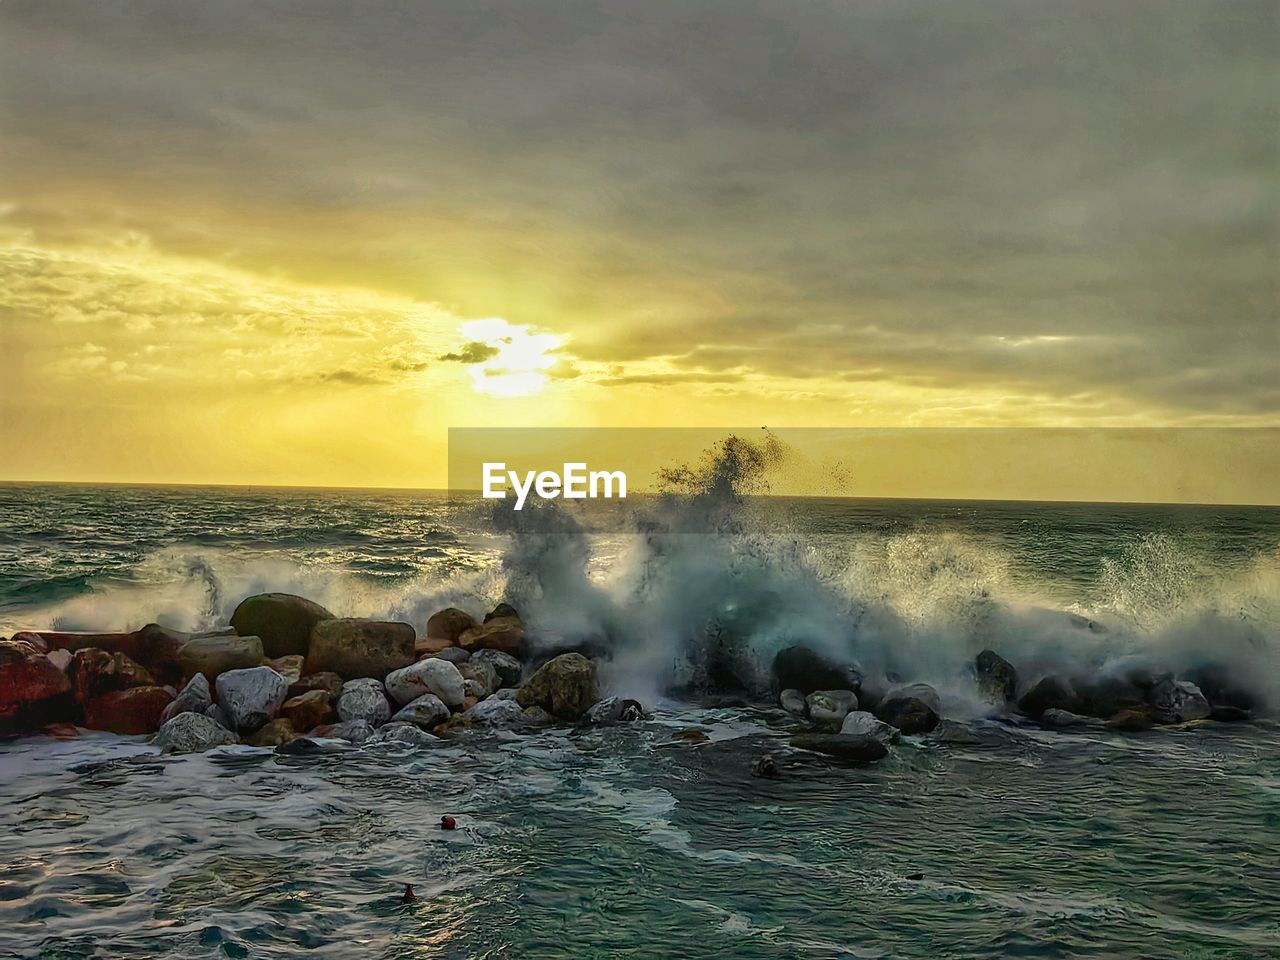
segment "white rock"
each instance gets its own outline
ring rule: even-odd
[[[875,717],[872,713],[863,711],[853,711],[846,715],[841,725],[840,733],[857,736],[870,736],[886,744],[897,742],[900,734],[897,729]]]
[[[787,689],[782,691],[779,698],[781,707],[787,712],[796,716],[805,716],[807,709],[805,697],[798,689]]]
[[[418,746],[432,746],[440,742],[437,738],[420,727],[408,722],[389,722],[376,731],[368,740],[369,743],[394,743]]]
[[[428,693],[433,694],[451,709],[460,708],[466,695],[464,679],[456,666],[448,661],[437,658],[428,658],[388,674],[385,681],[387,690],[397,705],[406,705]]]
[[[838,728],[852,707],[857,707],[856,697],[849,691],[818,691],[810,694],[805,700],[810,720],[819,725],[833,728]],[[840,696],[836,694],[847,694],[848,696]]]
[[[449,719],[451,710],[435,694],[427,693],[417,698],[405,706],[392,717],[392,721],[412,723],[424,728],[431,728]]]
[[[336,705],[337,713],[342,721],[364,720],[375,728],[388,721],[391,715],[391,709],[384,692],[382,683],[372,678],[359,678],[344,682]]]
[[[235,729],[239,731],[254,731],[270,721],[279,709],[287,695],[288,683],[281,675],[270,667],[260,666],[231,670],[219,674],[216,681],[219,703]]]
[[[233,733],[200,713],[184,712],[162,724],[153,743],[167,753],[185,753],[202,752],[221,745],[237,743],[237,738]]]

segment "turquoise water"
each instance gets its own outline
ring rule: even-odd
[[[956,957],[1256,958],[1280,955],[1280,729],[1272,720],[1130,733],[1046,731],[985,721],[967,707],[956,663],[992,637],[1024,669],[1039,658],[1157,656],[1176,664],[1207,653],[1247,665],[1265,690],[1275,675],[1277,511],[1261,509],[831,502],[811,505],[813,534],[739,545],[671,540],[635,564],[635,544],[618,535],[548,551],[459,524],[440,499],[418,494],[0,486],[0,623],[92,629],[131,627],[156,619],[179,628],[219,622],[245,593],[292,588],[344,613],[421,619],[447,601],[476,606],[522,586],[529,563],[539,587],[523,608],[532,621],[567,636],[604,630],[618,643],[609,685],[646,690],[654,718],[629,728],[468,737],[417,750],[376,746],[305,758],[238,746],[195,757],[161,758],[139,737],[14,738],[0,743],[0,957]],[[787,751],[788,717],[764,706],[677,702],[660,690],[692,658],[709,615],[736,626],[754,656],[802,632],[870,663],[892,659],[939,686],[952,723],[933,736],[907,739],[880,765],[855,770]],[[755,779],[749,767],[765,751],[784,758],[782,779]],[[688,727],[705,731],[705,743],[671,739]],[[414,882],[420,902],[399,905],[403,883]],[[455,834],[435,826],[444,812],[459,817]],[[853,624],[847,635],[819,637],[832,624]]]

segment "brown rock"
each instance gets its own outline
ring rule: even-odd
[[[594,666],[587,658],[577,653],[566,653],[553,658],[536,671],[518,691],[517,700],[521,707],[540,706],[553,715],[563,720],[575,721],[600,699]]]
[[[468,710],[479,702],[480,702],[479,698],[473,696],[464,697],[464,698],[459,712],[464,712]]]
[[[157,685],[151,673],[126,654],[119,652],[113,654],[98,648],[85,648],[74,652],[68,671],[74,692],[75,701],[82,706],[108,692],[136,687]]]
[[[415,659],[421,659],[435,655],[443,650],[451,648],[455,645],[452,640],[442,638],[420,637],[415,642]]]
[[[492,649],[518,656],[523,647],[525,634],[522,622],[517,617],[498,617],[462,632],[458,640],[458,645],[466,650]]]
[[[1150,729],[1154,725],[1151,710],[1145,707],[1134,707],[1120,710],[1107,721],[1107,727],[1127,732],[1135,732]]]
[[[245,743],[258,747],[279,746],[296,740],[298,735],[292,722],[287,718],[276,718],[269,722],[245,739]]]
[[[66,675],[42,653],[28,642],[9,640],[0,642],[0,721],[19,717],[38,704],[47,703],[60,696],[69,693],[71,685]]]
[[[224,635],[192,638],[180,647],[178,654],[183,674],[189,677],[202,672],[212,685],[220,674],[231,670],[248,668],[260,665],[264,659],[261,640],[253,635],[243,637]]]
[[[308,655],[311,633],[317,624],[334,616],[320,605],[301,597],[282,593],[268,593],[248,597],[238,605],[229,622],[241,636],[256,636],[261,638],[266,657],[276,658],[287,655]]]
[[[318,623],[313,631],[306,663],[308,672],[332,671],[347,680],[367,677],[382,680],[391,671],[405,667],[414,662],[415,630],[406,623],[347,618],[324,620]]]
[[[488,623],[495,619],[502,618],[514,618],[518,619],[519,615],[517,610],[511,605],[505,602],[501,602],[496,605],[494,609],[485,615],[483,622]]]
[[[302,655],[288,655],[267,660],[264,665],[270,666],[285,679],[287,683],[291,684],[298,681],[301,677],[305,659]]]
[[[296,681],[290,684],[287,694],[290,698],[315,690],[323,691],[329,695],[331,699],[335,699],[340,694],[344,680],[337,674],[327,671],[303,675]]]
[[[330,720],[334,714],[331,704],[331,698],[327,690],[315,689],[287,699],[281,708],[281,715],[291,721],[295,730],[310,730]]]
[[[126,689],[110,691],[86,703],[84,709],[86,728],[107,731],[124,735],[137,735],[155,732],[159,727],[163,711],[174,698],[166,689],[156,686],[139,686]]]
[[[448,640],[446,646],[456,643],[462,633],[475,625],[474,619],[467,613],[454,607],[450,607],[440,611],[430,617],[427,624],[426,632],[427,638],[434,640]]]

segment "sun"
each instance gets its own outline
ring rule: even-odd
[[[550,380],[548,372],[561,359],[553,354],[565,341],[564,337],[552,333],[533,332],[529,326],[512,324],[500,317],[463,322],[459,330],[470,342],[482,344],[492,352],[486,359],[470,367],[474,390],[478,393],[498,397],[525,397],[540,393]]]

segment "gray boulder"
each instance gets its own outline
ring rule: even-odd
[[[434,657],[424,659],[389,674],[386,678],[386,688],[392,699],[399,705],[406,705],[427,693],[433,694],[452,710],[461,707],[466,694],[464,678],[458,667],[448,661]]]
[[[428,693],[417,698],[398,711],[391,719],[396,722],[408,722],[427,729],[433,728],[451,718],[449,707],[434,694]]]
[[[844,734],[798,734],[791,737],[791,745],[797,748],[817,752],[855,763],[868,763],[883,759],[889,752],[885,743],[875,737]]]
[[[490,698],[476,704],[462,715],[467,721],[477,726],[500,727],[510,727],[526,722],[524,711],[514,700]]]
[[[484,662],[490,664],[498,674],[501,686],[514,686],[518,684],[523,672],[523,665],[517,658],[500,650],[490,649],[484,649],[471,654],[471,662]]]
[[[840,734],[855,736],[869,736],[879,740],[887,745],[898,741],[900,733],[897,729],[875,717],[872,713],[864,711],[852,711],[845,716],[840,729]]]
[[[807,705],[805,696],[797,689],[791,688],[782,691],[779,698],[781,707],[788,713],[803,718],[807,713]]]
[[[310,733],[312,737],[344,740],[351,743],[358,744],[365,742],[374,734],[375,728],[366,719],[354,719],[318,727]]]
[[[624,699],[617,697],[608,697],[594,704],[582,717],[582,723],[596,726],[609,725],[643,719],[644,713],[642,705],[634,699]]]
[[[464,682],[465,697],[477,701],[485,700],[490,694],[483,685],[477,681],[472,679],[466,679]]]
[[[201,714],[212,704],[212,695],[208,680],[202,673],[196,673],[161,714],[161,724],[180,714],[189,712]]]
[[[1050,708],[1043,711],[1039,718],[1039,722],[1045,727],[1059,729],[1078,727],[1101,726],[1101,720],[1057,708]]]
[[[1167,678],[1158,682],[1151,688],[1149,696],[1153,721],[1162,724],[1180,723],[1207,718],[1211,715],[1212,709],[1207,699],[1198,686],[1188,681],[1181,681]]]
[[[481,699],[488,696],[501,687],[501,681],[494,665],[486,660],[471,660],[463,664],[459,664],[457,668],[465,681],[469,680],[479,684],[483,692]]]
[[[416,633],[408,623],[345,618],[324,620],[316,624],[311,634],[305,668],[307,673],[331,671],[347,680],[361,678],[383,679],[390,673],[414,662]]]
[[[338,715],[341,721],[363,720],[375,728],[387,722],[391,716],[391,710],[381,682],[371,678],[358,678],[344,683],[336,705]]]
[[[389,722],[376,731],[368,740],[369,743],[392,743],[419,746],[431,746],[440,743],[437,738],[420,727],[411,723],[403,722]]]
[[[448,647],[433,654],[432,658],[445,660],[456,665],[467,662],[472,658],[473,654],[469,651],[460,647]]]
[[[250,668],[227,671],[219,675],[216,682],[219,703],[237,731],[255,731],[273,718],[286,698],[288,684],[284,677],[269,667],[259,666]]]
[[[170,719],[162,724],[153,742],[166,754],[203,752],[225,744],[237,743],[236,735],[201,713],[185,712]]]
[[[940,721],[940,700],[935,690],[926,684],[912,684],[891,690],[879,704],[875,712],[877,717],[907,735],[926,733],[934,729]]]
[[[505,687],[496,691],[487,699],[492,700],[505,700],[516,701],[518,694],[518,688],[510,687]]]

